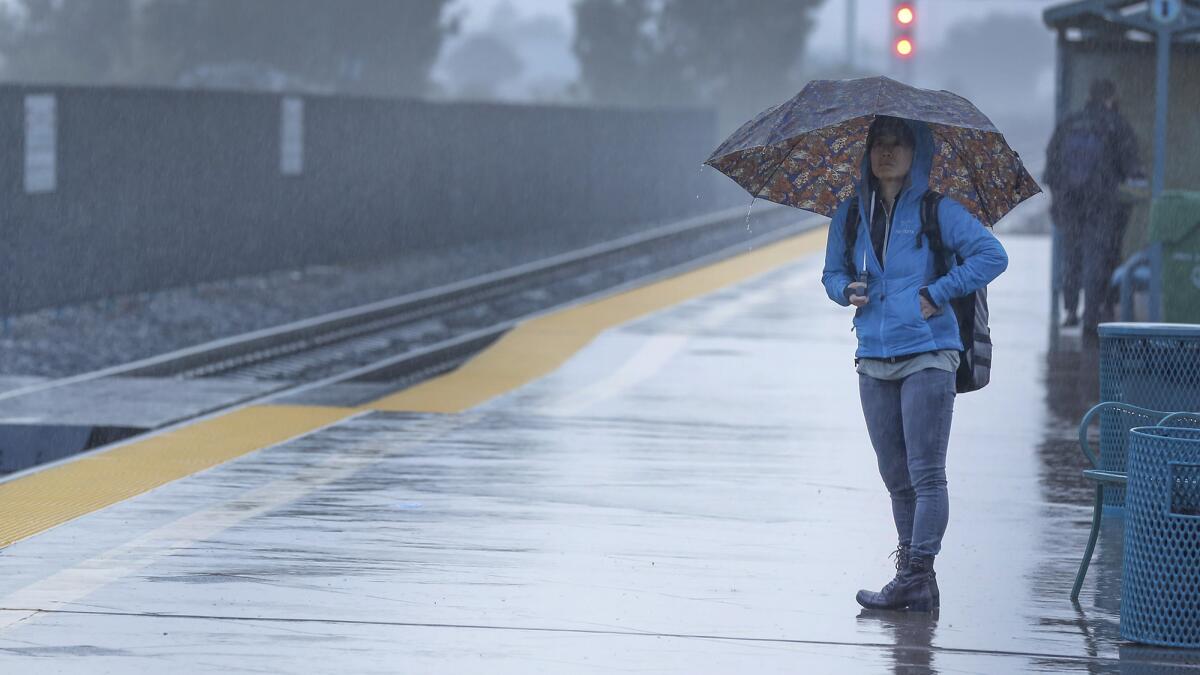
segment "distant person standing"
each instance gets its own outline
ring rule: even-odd
[[[1116,87],[1110,79],[1096,79],[1091,85],[1088,100],[1083,109],[1066,117],[1056,128],[1047,149],[1046,184],[1052,192],[1052,218],[1060,233],[1060,263],[1063,297],[1067,316],[1063,326],[1074,326],[1080,323],[1078,308],[1081,288],[1086,296],[1082,321],[1085,339],[1094,338],[1102,313],[1111,306],[1109,290],[1110,279],[1120,260],[1121,246],[1131,209],[1119,199],[1118,189],[1123,182],[1144,177],[1135,136],[1132,127],[1119,111]]]

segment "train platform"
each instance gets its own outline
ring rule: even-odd
[[[677,673],[776,672],[849,673],[1176,672],[1200,664],[1187,653],[1139,648],[1118,639],[1121,521],[1106,526],[1079,606],[1067,597],[1091,522],[1090,488],[1078,474],[1084,459],[1071,441],[1079,387],[1057,383],[1074,375],[1070,356],[1048,353],[1049,241],[1033,237],[1006,238],[1012,265],[991,291],[996,366],[991,387],[958,399],[949,459],[951,521],[938,567],[943,606],[937,615],[861,611],[854,591],[883,584],[893,572],[887,556],[895,544],[890,511],[859,411],[849,311],[829,303],[819,283],[824,231],[818,231],[674,278],[527,321],[455,372],[363,406],[267,405],[211,416],[0,481],[0,667],[18,673]]]

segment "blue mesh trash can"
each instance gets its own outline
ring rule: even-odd
[[[1099,325],[1100,359],[1100,401],[1105,402],[1123,402],[1149,409],[1169,412],[1200,411],[1200,325],[1191,324],[1133,323],[1108,323]],[[1121,472],[1126,470],[1125,429],[1120,415],[1102,415],[1100,422],[1100,469]],[[1105,488],[1104,506],[1121,508],[1124,504],[1126,487],[1112,486]]]
[[[1200,428],[1138,427],[1130,432],[1121,601],[1120,633],[1123,638],[1142,643],[1176,647],[1200,648]]]

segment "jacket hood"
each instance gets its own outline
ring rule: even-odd
[[[903,204],[919,200],[928,189],[934,146],[932,133],[926,123],[907,119],[901,118],[913,133],[915,144],[913,159],[906,185],[900,196],[899,203]],[[859,205],[861,222],[870,223],[870,208],[873,198],[869,149],[864,149],[860,167],[860,177],[856,186],[859,197]]]

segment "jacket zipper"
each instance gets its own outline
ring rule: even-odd
[[[890,244],[890,240],[894,218],[906,189],[901,189],[894,199],[892,207],[890,211],[885,207],[886,224],[883,257],[879,262],[882,274],[881,279],[883,288],[881,292],[881,306],[879,315],[879,324],[877,332],[881,343],[881,347],[884,354],[889,354],[883,328],[886,311],[887,283],[885,262]]]

